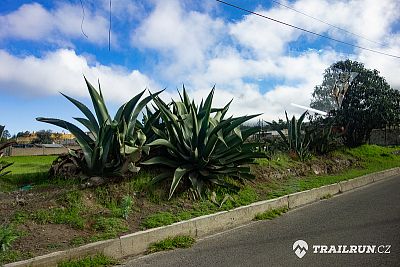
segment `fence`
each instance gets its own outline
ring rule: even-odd
[[[25,148],[13,147],[9,147],[4,150],[4,156],[26,156],[45,155],[59,155],[63,153],[67,153],[68,152],[68,148],[73,149],[78,149],[81,147],[77,146],[71,146],[67,147],[39,147]]]
[[[369,141],[370,144],[374,144],[383,146],[398,145],[400,144],[400,129],[374,129],[371,133],[371,135]]]

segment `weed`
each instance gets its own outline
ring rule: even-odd
[[[74,237],[70,242],[70,245],[75,246],[79,246],[86,243],[87,241],[85,240],[87,239],[81,236],[76,236],[78,237]]]
[[[26,222],[29,218],[29,214],[23,211],[16,211],[14,214],[13,219],[12,217],[12,222],[16,224],[22,224]]]
[[[148,191],[150,188],[151,190],[152,185],[151,181],[153,176],[150,172],[144,170],[144,171],[139,172],[134,178],[129,181],[129,185],[131,190],[134,192],[139,192]]]
[[[257,214],[254,219],[255,220],[271,220],[279,216],[288,211],[288,209],[287,207],[283,207],[281,208],[269,210],[265,212]]]
[[[82,217],[77,209],[72,209],[72,210],[64,208],[54,208],[47,210],[41,209],[32,214],[31,218],[36,222],[40,224],[52,223],[57,224],[66,224],[71,226],[77,229],[83,229],[86,223],[86,219]]]
[[[251,187],[249,186],[245,186],[234,196],[233,197],[235,201],[236,206],[241,206],[250,204],[255,202],[259,200],[259,197],[255,190]]]
[[[154,243],[149,246],[147,251],[148,253],[152,253],[160,251],[171,250],[177,248],[188,248],[192,246],[195,242],[195,239],[189,236],[178,236],[174,237],[170,237],[158,242]]]
[[[4,252],[10,249],[12,245],[13,242],[21,236],[21,234],[16,231],[12,226],[8,225],[4,226],[1,226],[0,229],[0,249],[3,253]]]
[[[58,202],[64,206],[66,208],[70,210],[78,209],[78,210],[83,208],[82,196],[82,192],[77,190],[75,190],[67,193],[58,199]]]
[[[88,239],[89,242],[95,242],[110,239],[116,238],[119,235],[115,232],[106,232],[104,233],[98,233],[93,235],[89,238]]]
[[[123,211],[120,204],[119,206],[118,203],[114,200],[113,200],[106,205],[106,206],[111,212],[112,217],[123,217]]]
[[[322,195],[321,200],[328,199],[332,198],[333,196],[331,194],[327,194],[323,196]]]
[[[102,254],[98,254],[98,255],[86,257],[78,260],[71,260],[58,263],[57,267],[92,267],[107,266],[111,266],[116,264],[117,262],[113,259]]]
[[[127,224],[123,219],[110,217],[112,218],[101,217],[97,217],[95,224],[91,227],[97,231],[103,233],[101,233],[104,237],[111,238],[116,236],[120,233],[124,232],[128,230]]]
[[[5,252],[4,252],[0,250],[0,264],[1,266],[4,264],[17,261],[20,260],[33,257],[32,253],[28,252],[23,253],[19,251],[15,250],[9,250]]]
[[[47,248],[50,249],[57,249],[62,247],[62,245],[57,243],[51,243],[47,245]]]
[[[166,225],[169,225],[178,221],[180,221],[178,217],[169,212],[158,212],[147,217],[141,224],[142,228],[148,229],[150,228],[154,228]]]
[[[131,212],[132,207],[133,203],[133,198],[131,196],[127,195],[122,199],[121,207],[122,211],[122,217],[127,220],[130,212]]]

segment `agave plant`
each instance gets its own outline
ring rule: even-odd
[[[151,99],[150,95],[139,102],[145,90],[141,92],[119,108],[114,118],[112,119],[107,109],[99,82],[99,91],[96,90],[88,80],[84,77],[92,102],[96,116],[82,103],[66,95],[61,94],[75,105],[87,118],[74,118],[89,130],[89,134],[87,134],[77,126],[69,122],[63,120],[51,118],[37,118],[38,121],[49,123],[63,128],[71,132],[75,137],[83,152],[86,165],[82,167],[85,173],[92,175],[115,174],[121,175],[128,171],[137,172],[139,169],[135,164],[140,158],[142,151],[148,153],[149,147],[144,145],[146,141],[146,136],[139,127],[140,123],[137,119],[140,112],[147,104]]]
[[[146,113],[143,113],[143,116],[142,125],[139,126],[142,131],[146,136],[147,137],[146,142],[149,143],[157,139],[157,135],[155,133],[153,129],[156,128],[157,130],[161,130],[164,128],[164,124],[161,119],[160,115],[160,111],[155,107],[153,106],[154,111],[152,111],[147,105],[146,108]]]
[[[180,101],[173,101],[169,105],[165,103],[157,96],[153,96],[153,100],[160,112],[161,117],[165,126],[163,130],[152,127],[158,138],[149,144],[149,146],[162,146],[165,150],[165,154],[153,157],[141,164],[148,165],[158,164],[166,166],[168,170],[152,179],[155,182],[172,177],[172,182],[170,187],[169,198],[171,198],[179,184],[189,182],[195,197],[200,199],[206,186],[213,184],[225,186],[231,186],[224,177],[228,176],[235,180],[242,182],[247,179],[254,178],[248,165],[254,163],[254,158],[263,156],[253,151],[256,144],[244,143],[247,138],[259,130],[255,127],[240,131],[239,125],[259,115],[244,116],[235,118],[231,117],[224,119],[230,104],[230,102],[223,109],[212,109],[212,102],[215,89],[213,88],[205,101],[198,106],[192,100],[192,103],[183,87],[183,96],[179,93]]]
[[[326,154],[330,151],[334,150],[339,143],[337,134],[332,131],[333,127],[333,121],[329,122],[326,124],[322,121],[317,121],[310,124],[306,129],[306,137],[309,142],[309,149],[315,153],[322,155]]]
[[[10,163],[0,162],[0,177],[5,175],[9,173],[11,172],[9,171],[3,171],[8,167],[10,166],[14,163]],[[0,158],[2,158],[3,154],[2,150],[16,143],[12,141],[11,142],[7,142],[2,144],[0,144]],[[1,125],[0,126],[0,140],[1,140],[5,126]]]
[[[277,123],[275,122],[269,123],[268,121],[267,123],[273,126],[277,131],[281,137],[290,153],[295,153],[298,158],[303,161],[310,157],[309,148],[309,142],[306,138],[303,132],[303,121],[307,113],[307,111],[302,114],[298,120],[297,120],[294,115],[290,121],[287,114],[285,110],[286,124],[288,132],[287,137],[282,130],[277,127]]]

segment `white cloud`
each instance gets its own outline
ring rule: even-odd
[[[234,98],[231,112],[236,115],[247,114],[263,113],[262,118],[269,120],[277,119],[277,117],[283,118],[285,109],[291,114],[302,114],[302,110],[291,106],[290,103],[295,103],[307,106],[310,104],[311,96],[315,86],[321,82],[323,73],[326,67],[333,63],[338,56],[334,51],[324,54],[320,54],[316,51],[310,51],[297,57],[282,57],[279,62],[265,61],[247,60],[240,58],[238,54],[228,56],[228,58],[220,58],[210,61],[210,67],[204,75],[202,74],[193,75],[192,79],[194,88],[203,88],[200,90],[194,90],[197,99],[204,97],[209,90],[204,89],[210,87],[216,81],[216,96],[215,103],[219,106],[223,105],[232,98]],[[275,85],[270,83],[270,79],[279,79],[284,80]],[[263,81],[259,82],[258,78]]]
[[[0,29],[0,37],[3,38],[11,37],[15,37],[23,39],[35,40],[39,40],[48,34],[53,28],[52,23],[52,17],[50,13],[39,4],[34,3],[32,4],[27,4],[23,5],[16,11],[0,17],[0,23],[2,26]]]
[[[157,84],[149,79],[148,77],[137,70],[128,71],[121,67],[111,67],[99,64],[89,65],[85,57],[77,55],[73,50],[61,49],[50,53],[41,58],[30,56],[20,58],[12,55],[3,50],[0,50],[0,91],[11,91],[15,94],[30,95],[51,95],[61,92],[74,97],[88,97],[87,92],[82,75],[83,73],[93,85],[97,85],[97,79],[99,79],[106,99],[116,103],[122,103],[146,88],[150,88],[154,91],[158,88]]]
[[[191,9],[195,1],[153,0],[154,9],[143,11],[144,7],[138,2],[123,0],[115,3],[115,14],[129,21],[128,17],[141,10],[147,15],[134,17],[139,24],[131,23],[130,45],[149,55],[152,65],[149,70],[163,87],[167,83],[171,90],[183,82],[189,91],[197,100],[205,97],[216,83],[215,104],[221,107],[234,97],[231,110],[235,115],[264,113],[263,118],[270,120],[284,117],[284,109],[290,114],[299,114],[303,111],[289,105],[293,102],[308,106],[314,86],[321,83],[324,70],[336,61],[344,59],[348,56],[365,64],[367,68],[378,69],[393,87],[400,88],[399,60],[356,49],[345,56],[339,49],[336,43],[328,41],[325,47],[312,48],[320,41],[316,37],[252,15],[248,15],[239,20],[231,22],[212,15],[215,7]],[[121,67],[101,65],[92,59],[89,64],[87,59],[71,50],[58,50],[41,57],[16,57],[4,51],[0,51],[0,85],[3,90],[9,87],[21,92],[36,94],[43,94],[63,91],[76,96],[87,95],[80,74],[85,73],[93,81],[101,79],[106,96],[117,102],[123,100],[147,86],[154,90],[159,86],[139,70],[129,71]],[[348,1],[318,0],[300,0],[284,2],[301,11],[385,45],[381,46],[356,36],[347,35],[338,30],[277,5],[269,9],[259,7],[256,11],[263,14],[315,32],[392,54],[398,54],[400,50],[400,34],[398,29],[394,30],[392,26],[400,20],[400,2],[396,0],[352,0]],[[39,40],[52,34],[75,38],[83,37],[80,31],[81,13],[80,5],[61,4],[55,9],[48,11],[38,4],[23,5],[19,10],[1,17],[0,21],[9,27],[0,29],[0,38],[19,38],[31,40]],[[88,8],[84,26],[90,42],[103,43],[104,31],[108,30],[108,21]],[[167,101],[177,93],[170,90],[162,94]],[[289,53],[292,47],[300,49],[297,53]],[[102,0],[103,10],[107,10],[107,1]],[[30,31],[28,25],[34,25]]]
[[[36,2],[29,4],[25,4],[15,11],[2,16],[0,16],[0,39],[17,39],[37,41],[45,41],[55,43],[67,42],[70,38],[75,39],[80,38],[92,43],[100,44],[104,44],[108,42],[108,30],[109,24],[108,20],[101,15],[94,12],[87,8],[85,10],[85,17],[83,25],[84,31],[88,38],[84,36],[81,29],[82,15],[82,9],[80,5],[75,5],[64,3],[59,4],[55,9],[48,10]]]
[[[400,2],[393,0],[376,1],[372,0],[356,1],[301,0],[291,3],[286,3],[286,5],[315,18],[319,18],[325,22],[356,34],[354,35],[345,32],[283,7],[278,5],[268,10],[262,8],[255,11],[261,14],[307,30],[332,37],[344,41],[350,41],[354,40],[360,44],[375,47],[377,43],[383,43],[385,38],[390,31],[391,24],[397,21],[400,17],[399,13],[396,11],[400,9]],[[278,58],[286,53],[292,42],[297,41],[300,36],[304,36],[313,40],[317,40],[315,36],[303,32],[254,15],[246,15],[242,21],[230,24],[230,32],[235,39],[243,46],[251,49],[258,58],[262,58],[269,57]],[[337,43],[331,42],[332,47]],[[368,39],[376,43],[373,43],[365,39]]]
[[[113,19],[124,21],[129,21],[141,19],[146,16],[146,2],[141,1],[123,0],[118,0],[116,1],[112,1],[111,11]],[[110,0],[101,0],[101,5],[103,10],[109,13],[110,5]],[[98,5],[99,0],[91,0],[94,5]]]
[[[326,47],[320,51],[311,50],[292,55],[288,53],[289,48],[304,33],[267,21],[253,15],[249,15],[236,22],[228,24],[230,36],[238,43],[220,45],[214,48],[216,52],[213,56],[209,56],[205,62],[204,72],[191,73],[189,79],[193,84],[193,88],[206,88],[217,83],[216,102],[222,103],[235,96],[232,108],[236,115],[264,112],[263,118],[270,120],[283,117],[285,108],[291,114],[299,114],[304,111],[289,105],[295,103],[308,106],[315,86],[322,82],[324,70],[336,61],[345,59],[349,56],[353,60],[358,60],[365,63],[367,68],[378,68],[391,85],[400,88],[400,78],[396,73],[400,66],[400,62],[395,59],[356,49],[353,55],[343,54],[339,51],[332,50],[336,43],[330,43],[331,47]],[[377,2],[368,0],[364,1],[330,1],[300,0],[293,3],[295,8],[327,22],[349,30],[377,42],[387,42],[389,47],[378,47],[373,43],[357,36],[347,35],[331,28],[327,25],[303,16],[281,7],[275,7],[268,10],[259,9],[258,12],[276,18],[283,18],[286,22],[323,34],[351,42],[353,38],[357,44],[369,47],[388,53],[397,54],[400,49],[399,36],[391,33],[393,23],[399,18],[399,14],[394,11],[400,2],[392,1]],[[193,90],[198,99],[205,95],[206,90]],[[268,84],[268,81],[279,79],[278,85]],[[308,37],[309,44],[312,48],[314,39]],[[369,6],[364,9],[359,6]],[[257,82],[258,79],[267,82]]]
[[[380,75],[386,78],[387,82],[394,88],[400,90],[400,77],[399,73],[400,67],[400,59],[381,55],[368,52],[369,51],[362,51],[358,56],[357,60],[365,64],[365,67],[372,69],[376,69],[380,71]],[[380,49],[380,51],[385,53],[399,56],[400,46],[400,34],[395,34],[390,37],[388,45],[385,49]]]
[[[172,79],[183,77],[189,72],[198,71],[203,67],[211,49],[217,42],[223,26],[222,20],[218,19],[212,19],[209,15],[195,11],[184,10],[179,1],[172,0],[170,1],[157,1],[153,11],[133,32],[131,38],[131,44],[139,48],[157,50],[162,56],[162,61],[160,64],[161,75],[166,75],[167,78]]]

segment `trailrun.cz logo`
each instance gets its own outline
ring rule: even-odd
[[[373,254],[377,253],[382,254],[390,254],[391,245],[312,245],[312,253],[317,254]],[[296,240],[293,245],[293,250],[298,258],[303,258],[306,253],[308,252],[309,246],[306,241],[302,240]]]

